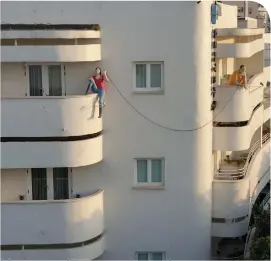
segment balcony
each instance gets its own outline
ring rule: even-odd
[[[213,129],[213,150],[236,151],[247,150],[250,146],[251,140],[256,130],[262,125],[264,121],[263,114],[264,110],[264,106],[260,105],[254,110],[249,120],[244,122],[234,123],[229,123],[229,126],[226,122],[220,125],[215,125]]]
[[[19,25],[13,30],[7,30],[7,27],[2,32],[2,52],[1,61],[4,62],[61,62],[86,62],[101,61],[101,54],[100,33],[99,31],[89,30],[85,28],[71,28],[69,25],[67,30],[57,28],[61,25],[50,25],[46,24],[42,25]],[[91,27],[91,25],[86,25],[86,27]],[[14,25],[10,25],[12,29]]]
[[[2,136],[1,138],[2,154],[1,158],[2,168],[39,168],[62,167],[75,167],[84,166],[96,163],[102,160],[102,119],[98,118],[98,109],[94,102],[97,95],[90,95],[86,96],[65,96],[55,97],[49,96],[14,98],[7,98],[1,99],[2,119]],[[20,128],[15,127],[20,125]]]
[[[263,76],[263,72],[251,77],[248,83],[248,89],[241,87],[225,85],[221,85],[217,86],[216,98],[217,104],[214,113],[213,144],[213,150],[225,150],[234,151],[245,150],[249,148],[252,136],[259,126],[264,122],[263,111],[265,110],[264,99],[264,87],[262,86]]]
[[[3,202],[1,205],[2,213],[2,231],[1,250],[2,258],[8,260],[19,259],[23,257],[28,260],[39,260],[41,255],[49,260],[57,260],[88,259],[92,260],[100,256],[104,251],[104,220],[103,191],[100,190],[90,195],[80,198],[76,198],[64,200]]]
[[[238,180],[243,179],[246,175],[248,168],[250,165],[250,163],[254,156],[262,147],[264,145],[268,142],[270,138],[270,134],[268,133],[262,137],[262,141],[258,140],[250,149],[248,153],[242,155],[238,158],[232,159],[224,159],[220,164],[220,165],[219,169],[215,175],[215,179],[220,180]]]
[[[217,237],[238,237],[244,235],[248,232],[249,218],[253,204],[258,196],[269,181],[270,179],[269,171],[270,165],[270,134],[266,134],[262,139],[263,143],[261,148],[259,141],[255,143],[247,154],[240,157],[236,157],[229,161],[225,160],[221,163],[219,171],[215,175],[213,182],[212,217],[213,215],[212,228],[212,236]]]
[[[248,58],[261,51],[264,50],[264,40],[265,39],[261,38],[250,42],[242,43],[218,43],[217,46],[217,57],[220,58]]]
[[[250,118],[254,108],[264,100],[264,94],[263,89],[259,82],[258,86],[253,86],[246,89],[242,87],[233,86],[225,85],[221,85],[217,86],[215,100],[217,101],[217,105],[214,112],[214,122],[237,122],[248,121]]]

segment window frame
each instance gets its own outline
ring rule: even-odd
[[[133,63],[133,92],[138,93],[159,93],[164,92],[164,62],[162,61],[137,61]],[[152,87],[150,86],[151,80],[151,65],[160,65],[161,67],[161,86],[159,87]],[[137,87],[136,84],[136,65],[143,65],[141,64],[146,65],[146,87]]]
[[[26,62],[28,63],[24,63],[24,70],[26,78],[26,82],[27,82],[25,94],[26,96],[30,96],[30,87],[29,70],[29,66],[34,65],[41,66],[42,76],[42,84],[43,94],[42,96],[38,96],[36,97],[49,96],[49,71],[48,67],[54,65],[60,66],[61,68],[61,72],[62,96],[66,96],[66,72],[65,64],[59,63],[48,63],[30,62]],[[60,96],[50,96],[53,97],[62,97]]]
[[[165,158],[159,157],[153,157],[151,158],[135,158],[134,161],[134,188],[159,189],[164,189],[165,187]],[[147,162],[147,182],[138,182],[138,175],[137,162],[140,160],[146,160]],[[152,169],[151,164],[153,160],[160,160],[161,162],[161,182],[152,182]]]
[[[138,257],[139,254],[147,254],[148,256],[148,260],[152,260],[151,257],[152,254],[162,254],[162,260],[166,260],[166,252],[164,251],[137,251],[135,254],[135,259],[138,260],[139,260]]]

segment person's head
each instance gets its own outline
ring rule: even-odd
[[[241,65],[239,69],[240,72],[246,72],[246,68],[245,65]]]
[[[102,73],[101,72],[101,68],[99,67],[98,66],[95,70],[96,75],[101,75]]]

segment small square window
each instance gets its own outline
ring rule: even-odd
[[[136,260],[165,260],[165,253],[163,252],[137,252],[136,255]]]
[[[135,91],[138,92],[154,92],[161,91],[163,88],[163,63],[159,62],[141,62],[139,63],[135,63]]]
[[[136,186],[145,186],[143,187],[150,186],[154,186],[159,187],[164,186],[164,160],[162,159],[136,159],[135,174],[135,178]]]

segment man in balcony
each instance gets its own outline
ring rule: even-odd
[[[233,72],[231,76],[230,76],[228,81],[228,85],[232,85],[241,86],[247,88],[246,83],[247,85],[247,80],[246,69],[245,65],[241,65],[239,69],[239,70]]]

